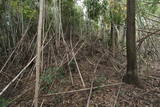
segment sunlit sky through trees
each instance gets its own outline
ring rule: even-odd
[[[85,19],[86,15],[87,10],[84,4],[84,0],[77,0],[76,2],[78,6],[80,6],[83,10],[84,17]]]

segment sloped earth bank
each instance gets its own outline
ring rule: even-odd
[[[160,107],[160,70],[159,66],[160,62],[156,62],[152,64],[152,68],[149,75],[146,76],[142,75],[140,76],[142,81],[144,85],[144,89],[137,88],[134,86],[125,84],[121,82],[123,75],[125,72],[125,63],[124,58],[120,58],[117,53],[117,58],[112,58],[108,50],[102,47],[100,43],[90,45],[85,43],[85,44],[79,51],[76,56],[76,60],[84,81],[85,87],[83,87],[79,74],[77,69],[76,62],[73,60],[70,66],[71,74],[72,74],[73,84],[71,81],[71,77],[70,73],[68,69],[67,63],[63,63],[62,70],[57,70],[55,74],[52,71],[56,69],[54,64],[46,67],[45,68],[44,72],[49,72],[45,75],[41,77],[41,90],[39,98],[39,104],[43,107],[87,107],[87,103],[89,103],[90,107]],[[21,77],[21,78],[12,85],[8,89],[1,98],[1,105],[8,102],[10,107],[31,107],[33,103],[34,92],[35,76],[34,72],[31,72],[31,66]],[[0,75],[0,90],[6,86],[17,74],[13,73],[16,72],[23,67],[12,66],[12,69],[9,70],[13,72],[6,74],[4,73]],[[50,75],[50,69],[52,73]],[[63,73],[57,73],[61,71]]]

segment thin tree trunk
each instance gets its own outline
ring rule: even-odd
[[[114,26],[113,22],[111,22],[111,46],[112,56],[115,57],[116,44],[117,38],[116,30]]]
[[[39,16],[38,28],[37,43],[37,51],[36,66],[36,81],[35,88],[34,103],[34,107],[38,107],[38,102],[39,88],[39,79],[41,67],[40,62],[41,64],[41,38],[42,32],[43,18],[43,6],[44,0],[40,0],[40,4],[39,13],[40,11]]]

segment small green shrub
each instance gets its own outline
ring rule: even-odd
[[[41,82],[48,84],[51,84],[53,80],[54,81],[56,79],[63,79],[65,75],[65,72],[62,71],[64,71],[62,67],[58,68],[60,67],[50,67],[46,69],[45,70],[44,72],[41,76]]]
[[[94,83],[98,85],[103,84],[107,81],[107,77],[103,76],[101,76],[97,77],[98,78],[94,81],[96,82]]]
[[[72,60],[69,64],[71,72],[75,72],[76,64],[74,60]]]
[[[7,99],[0,97],[0,107],[7,107],[8,106],[8,102],[9,102]]]
[[[41,89],[46,92],[48,92],[52,90],[48,90],[48,88],[55,80],[64,79],[65,77],[65,73],[63,67],[48,67],[50,68],[46,68],[40,78],[40,80],[42,84],[41,87],[42,85]]]

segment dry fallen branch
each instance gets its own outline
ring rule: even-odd
[[[64,92],[55,93],[51,94],[44,95],[41,97],[48,97],[61,94],[66,94],[73,93],[77,92],[86,91],[90,90],[91,88],[82,88],[84,89],[75,90]],[[93,89],[101,88],[106,87],[115,86],[119,85],[123,85],[125,83],[113,83],[115,84],[110,84],[106,85],[98,86],[92,88]]]
[[[24,39],[24,38],[26,35],[29,29],[29,26],[31,22],[30,20],[28,27],[27,25],[27,29],[26,29],[24,34],[22,35],[21,39],[17,44],[17,45],[12,52],[4,64],[0,71],[0,73],[2,73],[4,68],[5,68],[11,58],[15,52],[20,46],[22,42]]]
[[[85,87],[84,79],[83,78],[81,73],[76,59],[75,54],[76,53],[72,52],[73,58],[75,62],[78,72],[80,76],[80,77],[83,87]]]
[[[14,98],[12,99],[14,100],[12,100],[7,104],[11,104],[12,103],[23,96],[25,94],[33,89],[35,87],[32,87],[28,89],[23,91],[23,92]]]
[[[87,102],[87,106],[85,107],[89,107],[90,103],[90,101],[93,89],[93,86],[95,79],[94,77],[91,83],[91,86],[90,91]],[[106,54],[105,52],[98,61],[94,70],[94,75],[96,73],[98,66],[102,59]]]
[[[156,34],[157,35],[159,35],[160,34],[160,30],[156,30],[156,31],[149,34],[137,41],[139,43],[138,46],[138,50],[140,48],[142,43],[143,43],[143,41],[149,37],[150,37]]]
[[[31,63],[35,60],[36,56],[34,56],[28,63],[19,73],[15,78],[11,81],[10,82],[0,93],[0,96],[4,93],[13,82],[25,71]],[[48,41],[44,46],[42,50],[47,46],[47,45],[49,45],[47,44],[51,41]],[[49,39],[51,40],[53,38]]]
[[[31,63],[35,60],[36,56],[34,57],[33,57],[31,61],[22,69],[19,73],[7,86],[0,92],[0,96],[4,93],[13,82],[22,74]]]

